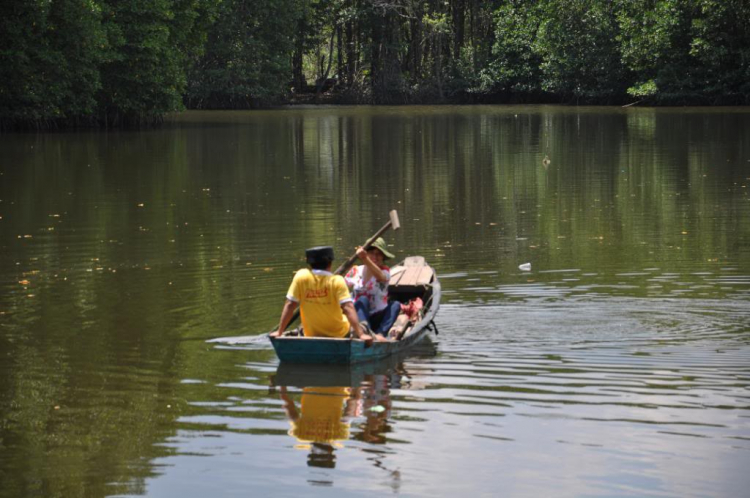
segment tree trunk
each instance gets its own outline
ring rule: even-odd
[[[465,0],[453,0],[452,5],[452,9],[453,13],[452,17],[453,21],[454,43],[453,50],[453,56],[455,60],[459,60],[461,53],[461,49],[464,45],[465,29],[465,8],[466,10]]]
[[[337,30],[333,29],[331,35],[329,45],[328,59],[327,66],[325,70],[323,70],[323,65],[325,62],[325,55],[321,59],[321,76],[316,83],[316,95],[320,94],[321,91],[324,86],[326,81],[328,78],[332,66],[333,56],[334,38],[336,34]]]
[[[355,50],[354,27],[354,21],[352,19],[346,23],[345,39],[346,51],[345,74],[346,85],[348,89],[353,85],[354,75],[354,64]]]
[[[442,74],[442,40],[441,42],[442,34],[435,35],[435,53],[434,57],[435,63],[435,73],[436,81],[438,89],[439,97],[441,101],[444,99],[443,87]]]
[[[371,23],[372,31],[370,57],[370,74],[371,84],[375,98],[379,98],[381,87],[380,81],[381,77],[381,53],[383,41],[382,36],[383,27],[382,24],[384,20],[381,16],[374,16]]]
[[[412,84],[421,81],[423,50],[423,45],[422,41],[423,33],[422,19],[423,13],[421,7],[410,20],[411,34],[409,59],[409,68]]]
[[[304,38],[305,37],[306,25],[305,19],[301,19],[298,25],[297,36],[295,42],[295,47],[292,60],[293,78],[293,85],[296,93],[304,93],[307,86],[303,70]]]
[[[341,25],[338,25],[336,29],[337,41],[337,72],[336,76],[337,80],[337,84],[340,85],[344,74],[343,51],[342,33],[343,31]]]

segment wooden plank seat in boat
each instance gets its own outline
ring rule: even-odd
[[[434,271],[425,261],[423,257],[419,256],[412,256],[406,258],[402,264],[392,269],[391,272],[392,276],[389,282],[389,287],[405,287],[409,286],[413,287],[429,285],[432,281],[434,277]]]
[[[432,294],[431,284],[435,281],[435,272],[425,261],[422,256],[412,256],[405,259],[403,263],[391,269],[391,278],[389,282],[389,297],[407,305],[411,299],[418,297],[426,304]],[[389,335],[400,339],[421,317],[412,320],[401,312],[394,324]]]

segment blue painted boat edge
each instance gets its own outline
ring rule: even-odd
[[[348,338],[291,337],[270,338],[280,362],[306,363],[329,363],[344,364],[351,363],[351,346],[352,340]]]

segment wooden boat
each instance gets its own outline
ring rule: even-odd
[[[275,374],[271,376],[271,385],[302,388],[307,387],[359,387],[370,378],[378,375],[411,377],[412,373],[405,371],[404,360],[408,358],[433,358],[437,353],[436,345],[427,334],[421,341],[405,350],[388,357],[372,361],[346,364],[318,363],[319,364],[281,362],[278,366]]]
[[[389,284],[389,297],[405,304],[418,297],[423,301],[423,308],[417,317],[407,326],[400,339],[386,342],[374,342],[370,347],[366,347],[363,341],[346,338],[304,337],[299,329],[287,332],[281,337],[270,339],[281,362],[303,363],[350,364],[377,360],[404,352],[422,340],[434,326],[433,321],[439,307],[441,295],[440,283],[434,271],[420,255],[407,258],[400,264],[391,269],[391,278]]]

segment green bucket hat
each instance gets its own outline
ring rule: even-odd
[[[384,255],[384,259],[391,259],[395,257],[392,253],[388,251],[385,240],[381,237],[379,237],[371,244],[370,248],[376,248]]]

